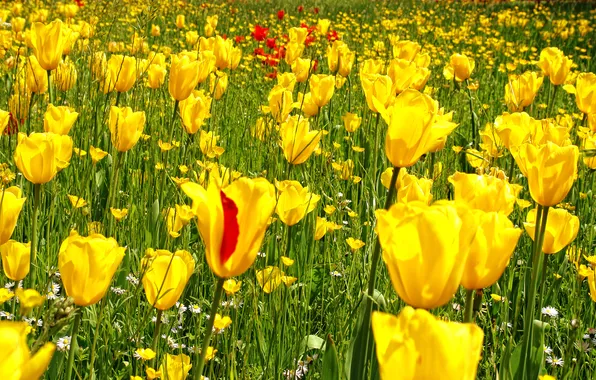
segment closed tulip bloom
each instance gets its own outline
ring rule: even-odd
[[[30,266],[30,249],[31,244],[30,242],[25,244],[12,240],[0,245],[0,252],[2,259],[2,266],[6,276],[13,281],[20,281],[24,279],[29,272]]]
[[[454,199],[457,205],[487,212],[497,212],[502,213],[507,216],[513,211],[518,195],[523,188],[521,185],[511,184],[506,180],[500,179],[494,176],[472,174],[456,172],[447,179],[454,186]]]
[[[386,264],[394,288],[399,296],[408,304],[414,307],[428,309],[443,306],[453,297],[460,283],[465,265],[467,252],[464,248],[468,242],[460,241],[460,233],[462,222],[454,205],[443,203],[429,206],[422,202],[396,203],[388,210],[377,210],[377,231],[383,252],[383,259]]]
[[[185,27],[185,16],[181,14],[180,14],[176,16],[175,24],[178,29],[181,29]]]
[[[107,63],[107,67],[112,87],[118,92],[126,92],[132,88],[137,78],[137,62],[135,58],[130,56],[116,55],[112,55]]]
[[[79,306],[87,306],[95,304],[103,298],[109,287],[113,277],[125,254],[126,247],[120,247],[115,239],[107,238],[100,234],[93,234],[86,237],[79,235],[76,231],[72,231],[68,238],[64,240],[60,247],[58,265],[66,294],[73,299],[75,304]]]
[[[216,71],[218,72],[210,74],[210,91],[214,99],[217,100],[221,99],[221,98],[227,89],[228,85],[228,76],[225,72],[221,71]]]
[[[0,358],[0,376],[8,380],[36,380],[40,379],[46,370],[55,351],[55,345],[49,342],[44,345],[33,355],[32,355],[27,343],[30,326],[24,322],[0,321],[0,345],[3,349],[3,354]]]
[[[44,70],[55,70],[60,62],[65,44],[68,42],[68,36],[70,32],[67,26],[60,20],[56,20],[47,25],[38,22],[33,25],[31,29],[31,42],[35,56]]]
[[[308,120],[295,115],[290,117],[286,121],[282,123],[280,128],[281,144],[285,159],[291,164],[296,165],[304,163],[312,154],[319,143],[322,136],[322,132],[318,130],[310,130],[310,124]]]
[[[20,188],[15,186],[4,189],[0,189],[0,246],[8,242],[16,226],[17,221],[26,199],[22,196]]]
[[[10,120],[11,115],[10,112],[2,110],[0,110],[0,135],[2,135]]]
[[[408,174],[406,168],[402,168],[399,173],[396,184],[397,190],[397,201],[404,203],[415,201],[420,201],[430,205],[433,197],[431,192],[433,181],[427,178],[419,178],[414,175]]]
[[[292,65],[298,58],[300,58],[305,48],[304,44],[295,42],[291,42],[286,45],[285,58],[285,60],[288,65]]]
[[[401,40],[393,44],[392,50],[394,58],[407,60],[408,61],[413,61],[417,56],[421,49],[421,46],[417,43],[412,41],[406,40]]]
[[[215,63],[216,65],[216,58],[212,51],[208,50],[200,51],[197,61],[199,62],[198,69],[198,83],[203,83],[216,68]]]
[[[444,321],[421,309],[415,310],[407,305],[398,316],[380,312],[373,312],[371,319],[371,324],[376,344],[376,352],[378,360],[381,380],[388,380],[395,379],[398,373],[401,380],[427,379],[438,378],[449,380],[476,380],[477,367],[481,357],[483,342],[483,330],[473,323],[465,324]]]
[[[320,196],[310,192],[308,187],[303,187],[299,182],[287,180],[282,182],[276,183],[279,191],[279,196],[276,209],[276,212],[282,222],[289,226],[293,226],[303,219],[306,215],[314,210],[320,200]]]
[[[167,71],[165,66],[158,64],[151,64],[147,71],[147,86],[152,89],[157,89],[161,87],[165,81],[165,78]]]
[[[183,205],[175,205],[175,208],[169,208],[166,217],[166,221],[169,235],[174,238],[180,237],[180,232],[182,228],[189,224],[194,215],[192,211],[189,206]]]
[[[596,150],[596,135],[591,134],[584,140],[584,144],[583,146],[585,150]],[[591,169],[596,169],[596,156],[587,156],[585,155],[583,159],[584,164]]]
[[[26,65],[26,83],[28,91],[35,93],[42,94],[46,92],[48,88],[48,83],[47,72],[38,62],[37,58],[33,54],[27,58],[25,65]]]
[[[354,113],[347,112],[342,118],[344,124],[344,128],[345,128],[347,132],[352,133],[356,131],[360,126],[362,119],[361,117]]]
[[[407,89],[396,98],[393,106],[386,112],[382,114],[388,125],[385,143],[385,150],[388,160],[396,167],[409,167],[415,164],[422,155],[437,149],[437,145],[449,135],[458,124],[452,123],[435,122],[435,118],[438,112],[438,105],[428,96],[412,89]]]
[[[209,184],[207,189],[197,184],[190,182],[181,185],[181,189],[193,200],[192,208],[197,218],[197,225],[205,246],[207,262],[213,273],[221,278],[226,278],[238,276],[246,271],[254,262],[266,231],[269,219],[275,208],[275,189],[265,178],[250,179],[242,177],[221,189],[218,183],[218,179],[214,178]]]
[[[393,80],[389,76],[378,74],[361,74],[361,81],[367,104],[370,110],[376,113],[385,111],[394,98]]]
[[[308,78],[310,70],[311,70],[312,62],[310,59],[304,58],[298,58],[292,63],[291,68],[296,77],[296,82],[300,83],[305,82]]]
[[[391,78],[392,82],[392,92],[395,94],[399,94],[410,86],[417,73],[418,68],[415,63],[407,60],[401,59],[393,59],[390,63],[388,68],[387,75]]]
[[[416,73],[414,75],[410,84],[410,87],[419,91],[422,91],[430,77],[431,71],[425,67],[422,67],[418,66],[417,69]]]
[[[458,82],[462,82],[470,78],[471,74],[475,67],[475,63],[474,60],[462,54],[454,54],[450,57],[450,61],[444,69],[443,74],[447,80],[453,80],[454,78]]]
[[[142,282],[148,302],[154,307],[160,310],[166,310],[172,307],[179,299],[195,268],[195,262],[190,253],[184,250],[179,250],[174,253],[166,250],[151,250],[151,257],[145,257],[142,262],[142,266],[144,271]]]
[[[304,95],[302,92],[299,92],[297,102],[295,103],[295,107],[301,110],[307,119],[308,118],[316,115],[319,113],[320,109],[314,101],[311,91]],[[288,119],[285,123],[286,123],[290,120]]]
[[[371,75],[381,74],[381,71],[383,71],[384,63],[382,60],[378,59],[369,59],[364,61],[360,69],[360,73],[361,81],[363,77],[365,77]]]
[[[535,72],[530,72],[528,71],[519,76],[515,75],[511,75],[508,82],[505,86],[505,101],[510,110],[514,112],[521,111],[526,107],[532,104],[543,82],[544,77]]]
[[[67,91],[71,89],[75,85],[77,78],[77,71],[75,66],[72,61],[68,60],[64,62],[61,62],[53,75],[53,79],[56,86],[59,90],[63,91]]]
[[[537,64],[542,70],[544,76],[549,77],[552,84],[555,85],[559,85],[564,84],[572,66],[573,62],[571,59],[567,58],[561,50],[555,47],[547,47],[541,51],[539,60]]]
[[[184,354],[174,355],[166,354],[161,365],[160,364],[159,370],[162,380],[183,380],[187,378],[189,372],[193,365],[190,362],[190,357]]]
[[[495,119],[495,130],[498,135],[507,149],[511,149],[521,145],[524,143],[534,141],[533,137],[541,127],[541,121],[533,118],[525,112],[505,113]]]
[[[311,75],[309,82],[310,91],[312,95],[313,102],[320,108],[326,105],[331,99],[333,95],[335,87],[335,78],[330,75],[324,75]]]
[[[323,36],[327,34],[331,23],[332,22],[328,19],[319,19],[317,23],[317,31]]]
[[[111,139],[114,146],[118,151],[123,152],[127,151],[134,147],[142,134],[145,124],[145,112],[133,112],[130,107],[117,107],[113,106],[110,108],[109,123],[109,127],[111,134]]]
[[[487,288],[491,286],[500,278],[508,264],[516,246],[522,230],[515,227],[505,214],[494,212],[486,212],[479,210],[462,209],[460,216],[463,221],[463,228],[468,228],[475,231],[474,238],[470,246],[461,282],[464,288],[471,290]]]
[[[187,98],[179,103],[180,113],[185,131],[190,134],[194,134],[198,132],[207,118],[211,117],[210,111],[212,99],[202,91],[196,91]]]
[[[340,50],[347,49],[347,45],[342,40],[336,40],[331,45],[327,47],[327,58],[329,70],[332,74],[333,73],[337,72],[339,68],[340,54]]]
[[[15,150],[14,157],[15,163],[26,179],[35,184],[43,184],[52,180],[58,171],[68,166],[72,152],[72,139],[68,136],[62,136],[51,133],[32,133],[28,136],[23,133],[19,133],[18,138],[18,144]]]
[[[189,97],[193,89],[197,86],[199,79],[199,66],[200,62],[196,60],[192,60],[188,55],[171,55],[171,61],[169,83],[168,87],[170,95],[177,101],[182,101]]]
[[[531,196],[538,203],[543,206],[554,206],[558,204],[566,197],[572,186],[577,176],[577,164],[579,156],[579,150],[577,146],[573,145],[561,147],[551,142],[547,142],[547,144],[541,146],[537,146],[527,143],[522,145],[512,153],[517,164],[521,171],[527,179]]]
[[[567,210],[560,208],[551,208],[548,213],[544,240],[542,248],[542,252],[548,254],[553,254],[559,252],[574,241],[577,236],[580,226],[580,222],[578,217],[569,213]],[[536,219],[536,209],[531,209],[526,216],[526,222],[524,222],[524,228],[533,241],[535,237]]]
[[[76,121],[79,114],[69,107],[65,106],[54,106],[53,104],[49,104],[44,116],[44,128],[45,132],[51,132],[60,135],[67,135]]]
[[[352,70],[355,58],[355,52],[350,50],[346,47],[340,51],[339,60],[339,69],[338,71],[340,75],[344,77],[348,77]]]
[[[578,107],[583,113],[588,114],[596,114],[596,74],[592,73],[580,73],[577,78],[576,85],[576,103]]]

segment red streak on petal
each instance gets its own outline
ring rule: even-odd
[[[238,212],[238,208],[234,202],[234,201],[227,197],[223,191],[220,191],[220,195],[221,199],[224,217],[224,221],[222,241],[220,249],[220,264],[222,265],[226,263],[235,251],[238,240],[239,232],[239,227],[237,219]]]

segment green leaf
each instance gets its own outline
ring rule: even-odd
[[[338,357],[336,347],[329,333],[326,340],[326,348],[325,352],[323,356],[322,380],[340,380]]]
[[[307,350],[316,349],[325,350],[325,340],[315,335],[309,335],[305,337],[304,338],[301,343],[301,348],[300,352],[303,353],[307,351]]]

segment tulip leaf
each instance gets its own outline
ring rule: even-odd
[[[328,334],[325,345],[326,345],[325,353],[323,357],[322,380],[340,380],[338,357],[336,348],[330,334]]]
[[[530,361],[526,365],[525,371],[522,371],[522,345],[520,344],[516,347],[511,356],[510,361],[510,372],[516,380],[525,378],[536,379],[541,373],[543,369],[544,357],[544,332],[550,328],[549,324],[535,319],[531,329],[533,329],[532,336],[533,338],[531,344]]]

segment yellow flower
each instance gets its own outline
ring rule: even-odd
[[[118,209],[110,207],[110,211],[114,218],[118,221],[120,221],[125,218],[128,214],[128,209],[124,208],[125,209]]]
[[[438,112],[438,105],[428,96],[412,89],[408,89],[398,95],[393,106],[387,111],[382,113],[383,118],[388,122],[388,128],[385,143],[385,150],[388,160],[396,167],[409,167],[415,164],[422,155],[437,149],[437,145],[447,137],[457,125],[449,122],[436,122],[435,117]]]
[[[88,203],[84,199],[77,196],[71,195],[67,195],[68,198],[73,208],[81,208],[87,206]]]
[[[406,168],[401,168],[396,182],[397,196],[397,201],[400,202],[405,203],[413,201],[421,201],[430,204],[433,197],[431,192],[433,181],[427,178],[419,178],[414,175],[408,174]],[[381,183],[387,188],[389,188],[391,178],[393,172],[393,168],[388,168],[381,174]]]
[[[157,89],[161,87],[165,81],[165,78],[167,71],[165,66],[160,64],[151,64],[147,70],[147,86],[152,89]]]
[[[475,380],[477,367],[481,357],[483,341],[483,330],[474,324],[462,324],[454,322],[446,322],[435,317],[425,310],[420,309],[416,310],[407,306],[396,316],[379,312],[373,312],[371,322],[374,337],[381,379],[386,380],[394,379],[397,373],[400,379],[427,379],[436,378],[438,368],[442,379]]]
[[[56,106],[49,104],[46,112],[44,115],[44,128],[45,132],[50,132],[61,135],[67,135],[78,118],[78,113],[66,106]]]
[[[403,59],[409,61],[415,60],[422,47],[417,43],[412,41],[406,40],[401,40],[394,43],[392,43],[392,52],[394,58]]]
[[[312,95],[313,101],[320,109],[327,104],[331,99],[334,93],[335,85],[335,78],[331,75],[324,75],[320,74],[318,75],[311,75],[309,82],[310,91]]]
[[[347,132],[352,133],[356,131],[360,126],[362,119],[357,114],[353,113],[347,112],[342,118],[344,124],[344,128],[345,128]]]
[[[297,165],[304,163],[312,154],[319,143],[322,136],[322,132],[318,130],[310,130],[310,122],[306,119],[295,115],[290,117],[282,123],[280,129],[281,145],[286,159],[290,164]]]
[[[102,299],[111,283],[113,277],[125,254],[126,247],[120,247],[115,239],[107,238],[100,234],[93,234],[86,237],[80,236],[76,231],[72,231],[68,238],[63,241],[60,247],[58,265],[66,294],[74,299],[74,303],[79,306],[87,306],[95,304]]]
[[[292,266],[294,264],[294,260],[286,256],[281,256],[281,260],[284,265],[288,267]]]
[[[109,82],[108,87],[109,91],[115,90],[118,92],[126,92],[132,88],[137,78],[137,62],[134,57],[119,55],[112,55],[107,62],[107,73]]]
[[[184,128],[188,134],[195,134],[203,125],[206,119],[211,116],[210,111],[212,99],[202,91],[196,91],[184,100],[180,102],[180,113]]]
[[[199,79],[199,66],[200,62],[196,60],[191,60],[190,55],[180,54],[180,55],[171,55],[171,63],[169,81],[168,87],[170,95],[177,101],[182,101],[189,97],[193,89],[197,86]]]
[[[53,70],[57,68],[62,56],[65,45],[68,41],[68,37],[71,32],[61,20],[57,19],[47,25],[38,22],[33,25],[31,29],[31,42],[35,56],[45,71]]]
[[[181,14],[178,14],[176,17],[175,24],[178,29],[181,29],[185,27],[185,16]]]
[[[475,61],[465,55],[456,53],[450,56],[450,61],[444,69],[443,74],[447,80],[453,80],[454,78],[458,82],[462,82],[470,78],[471,74],[475,67]]]
[[[296,82],[300,83],[305,82],[308,78],[310,71],[312,68],[312,62],[310,59],[302,58],[297,58],[291,65],[292,73],[295,74]]]
[[[175,208],[169,208],[166,216],[167,226],[168,232],[171,237],[175,238],[180,236],[180,232],[182,228],[189,224],[194,215],[190,207],[185,205],[175,205]]]
[[[376,113],[384,112],[393,100],[394,91],[392,79],[388,76],[379,74],[365,74],[361,71],[360,77],[367,104],[370,110]]]
[[[392,94],[398,94],[402,93],[405,89],[409,88],[416,75],[418,71],[417,65],[413,62],[407,60],[401,59],[396,58],[391,61],[388,68],[387,75],[391,78],[392,82]]]
[[[320,109],[314,101],[311,91],[305,94],[299,92],[297,101],[294,106],[302,111],[307,118],[314,116],[318,114]],[[287,123],[288,120],[284,121]]]
[[[21,191],[18,187],[14,186],[6,189],[0,189],[0,246],[8,242],[15,228],[20,213],[26,200],[22,195]]]
[[[226,90],[228,86],[228,76],[225,72],[221,71],[216,71],[218,72],[210,74],[210,91],[214,99],[217,100],[221,99]]]
[[[547,254],[553,254],[559,252],[575,240],[579,230],[580,222],[578,217],[569,213],[567,210],[559,208],[551,208],[548,212],[544,239],[542,251]],[[528,212],[524,226],[526,231],[533,241],[535,237],[536,209],[533,209]]]
[[[460,237],[462,222],[454,206],[447,203],[436,203],[430,206],[420,202],[397,203],[388,210],[376,210],[378,223],[376,228],[383,251],[383,259],[387,266],[393,286],[398,294],[407,304],[419,308],[429,309],[442,306],[450,300],[460,284],[468,252],[464,248],[469,241]]]
[[[495,119],[495,130],[505,146],[509,149],[519,146],[524,143],[528,142],[535,141],[534,137],[539,129],[541,128],[541,121],[534,119],[525,112],[505,113]]]
[[[19,300],[20,306],[20,314],[24,315],[28,314],[30,310],[36,307],[43,305],[45,297],[40,295],[38,291],[34,289],[27,289],[17,288],[15,294]]]
[[[573,62],[571,59],[567,58],[561,50],[555,47],[547,47],[541,51],[539,60],[537,64],[542,70],[543,75],[549,77],[552,84],[555,85],[559,85],[564,84],[572,66]]]
[[[20,281],[24,279],[29,272],[30,268],[30,257],[31,243],[21,243],[13,240],[9,240],[0,246],[0,252],[2,260],[2,267],[7,278],[13,281]]]
[[[12,292],[8,289],[4,288],[0,288],[0,305],[4,304],[6,302],[11,299],[15,296],[13,292]]]
[[[90,154],[94,165],[108,155],[108,153],[99,148],[95,148],[94,146],[90,146]]]
[[[549,141],[545,145],[537,146],[527,143],[522,145],[512,153],[518,166],[528,181],[530,193],[533,199],[538,203],[544,206],[553,206],[558,204],[566,197],[572,186],[577,176],[577,165],[579,154],[578,146],[572,145],[561,147]]]
[[[4,375],[7,379],[22,380],[36,380],[42,377],[49,364],[55,350],[55,345],[52,343],[47,343],[40,348],[33,356],[27,344],[27,336],[30,329],[29,324],[22,322],[0,321],[0,347],[3,347],[3,354],[0,358],[0,374]]]
[[[0,111],[0,135],[2,135],[3,134],[6,127],[7,127],[11,117],[11,113],[7,111],[1,110]]]
[[[113,106],[110,108],[109,121],[109,127],[111,134],[111,140],[115,148],[121,152],[125,152],[131,149],[135,146],[142,134],[145,124],[145,111],[135,112],[129,107],[119,107]]]
[[[207,349],[205,356],[205,361],[207,362],[213,359],[218,350],[211,346],[210,345]]]
[[[479,210],[471,210],[463,209],[460,215],[463,221],[462,229],[476,230],[472,243],[468,246],[469,250],[461,283],[464,288],[471,290],[487,288],[493,285],[500,277],[507,266],[516,246],[522,230],[514,227],[513,223],[504,214],[496,212],[486,212]]]
[[[154,368],[148,367],[146,369],[147,380],[153,380],[161,377],[162,375],[161,371],[156,371]]]
[[[232,295],[236,293],[240,290],[242,283],[242,281],[238,281],[238,282],[234,279],[227,279],[224,283],[223,288],[227,295]]]
[[[140,348],[135,351],[135,356],[136,356],[145,361],[154,359],[156,355],[156,353],[150,348],[146,348],[148,349],[142,348]]]
[[[352,251],[353,252],[360,249],[360,248],[364,247],[365,243],[362,241],[358,239],[355,239],[351,237],[350,237],[346,239],[346,242]]]
[[[320,196],[310,192],[308,187],[303,187],[299,182],[286,180],[282,182],[276,182],[276,186],[279,191],[279,195],[276,210],[276,212],[282,222],[289,226],[295,225],[309,213],[315,209],[320,200]]]
[[[526,107],[533,103],[535,97],[542,84],[544,77],[540,76],[535,72],[530,72],[528,71],[519,76],[515,75],[511,75],[508,82],[505,86],[505,101],[510,110],[514,112],[521,111]]]
[[[68,166],[72,153],[72,139],[68,136],[62,136],[51,133],[37,133],[33,132],[28,136],[23,133],[19,133],[18,138],[18,144],[15,150],[14,156],[15,164],[27,179],[34,184],[43,184],[52,180],[58,171]]]
[[[189,372],[192,367],[192,364],[190,364],[190,357],[184,354],[174,355],[166,354],[161,365],[160,366],[159,371],[162,380],[183,380],[187,377]]]
[[[57,68],[53,76],[53,80],[57,88],[62,91],[67,91],[71,89],[75,85],[77,78],[77,71],[75,66],[73,62],[69,59],[65,61],[60,63]]]
[[[277,267],[273,266],[267,266],[265,269],[257,271],[256,274],[257,281],[265,293],[269,294],[279,287],[281,285],[282,281],[283,272]]]
[[[292,110],[294,103],[293,104],[292,92],[286,89],[285,87],[277,85],[270,92],[268,96],[268,106],[263,108],[265,112],[270,112],[277,122],[280,123],[286,120]]]
[[[215,317],[213,327],[216,331],[221,331],[223,330],[232,324],[232,319],[228,316],[224,316],[223,318],[220,314],[216,314]]]
[[[225,149],[217,145],[217,141],[219,136],[214,135],[214,131],[207,132],[201,129],[200,134],[200,148],[203,154],[208,157],[211,158],[219,157],[224,153]]]
[[[174,253],[166,250],[149,250],[150,257],[146,257],[142,259],[142,267],[144,271],[142,282],[148,302],[154,307],[160,310],[166,310],[172,307],[179,299],[195,268],[195,262],[191,254],[187,251],[183,250],[179,250]]]
[[[216,172],[212,171],[210,177],[214,177],[210,182],[207,189],[193,182],[188,182],[181,185],[181,189],[193,200],[192,209],[197,218],[198,228],[205,245],[207,262],[213,273],[222,278],[235,277],[245,272],[254,262],[268,226],[267,222],[275,207],[275,189],[265,178],[250,179],[242,177],[232,182],[222,189]]]
[[[300,58],[306,46],[302,43],[291,41],[286,45],[285,60],[288,65],[292,65],[294,62]],[[304,28],[298,28],[304,30]]]
[[[512,212],[519,193],[523,188],[519,185],[511,184],[507,181],[493,176],[485,175],[468,174],[460,172],[456,172],[447,179],[454,187],[454,199],[457,205],[473,209],[481,210],[487,212],[499,212],[508,216]]]
[[[583,113],[588,114],[596,114],[596,74],[592,73],[580,73],[577,78],[576,85],[575,93],[576,97],[576,103],[578,107]]]

